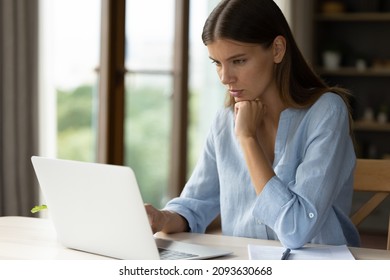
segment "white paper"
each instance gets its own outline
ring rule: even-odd
[[[341,245],[339,246],[329,246],[309,247],[305,247],[298,249],[293,249],[289,255],[288,260],[353,260],[355,259],[346,245]],[[249,244],[248,249],[249,259],[258,260],[280,260],[285,249],[285,248],[278,246],[269,246],[255,245]]]

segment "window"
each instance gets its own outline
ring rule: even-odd
[[[175,10],[175,0],[158,1],[152,0],[126,0],[126,29],[125,65],[127,72],[125,79],[125,87],[124,156],[124,164],[132,167],[135,172],[144,200],[158,207],[162,207],[169,198],[168,191],[170,168],[170,157],[172,126],[173,65]]]
[[[226,90],[220,82],[214,67],[209,58],[206,46],[203,43],[201,38],[204,22],[211,11],[217,4],[220,0],[199,0],[195,1],[191,1],[190,12],[190,44],[189,53],[190,57],[189,62],[189,115],[188,138],[189,143],[187,153],[188,158],[187,177],[191,174],[203,145],[213,118],[217,110],[223,107],[224,103]]]
[[[40,151],[42,155],[87,161],[94,161],[96,152],[96,129],[97,75],[95,69],[99,64],[100,16],[100,2],[95,0],[41,0],[40,44],[41,78],[40,84],[41,92],[41,124]]]
[[[172,0],[156,1],[148,1],[126,0],[126,42],[125,57],[127,73],[125,81],[126,85],[125,130],[125,164],[131,166],[135,171],[143,196],[144,200],[158,207],[162,207],[171,197],[179,193],[184,184],[176,186],[174,190],[170,190],[170,171],[172,167],[171,149],[180,149],[172,145],[172,134],[178,133],[172,125],[173,110],[175,105],[172,101],[174,86],[175,71],[182,71],[173,65],[175,59],[174,55],[175,41],[175,25],[182,24],[175,21],[175,9],[184,8]],[[188,104],[178,104],[187,108],[188,122],[186,129],[188,142],[185,153],[185,180],[190,175],[200,152],[212,118],[217,109],[223,106],[224,95],[225,91],[218,79],[214,68],[209,61],[206,48],[201,41],[202,27],[207,16],[219,0],[190,1],[189,29],[189,60],[184,61],[189,69]],[[158,6],[151,10],[147,8],[153,5]]]

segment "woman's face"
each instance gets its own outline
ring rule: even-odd
[[[259,99],[264,101],[270,96],[275,95],[277,89],[273,73],[274,65],[274,54],[273,47],[266,49],[262,46],[258,44],[243,43],[231,40],[219,39],[207,45],[210,59],[215,63],[218,75],[221,81],[228,89],[230,95],[233,96],[236,102],[247,100]]]

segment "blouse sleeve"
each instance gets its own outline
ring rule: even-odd
[[[352,182],[351,179],[356,161],[349,130],[349,118],[347,109],[342,99],[337,96],[337,102],[323,102],[314,104],[307,116],[309,118],[300,138],[303,143],[302,159],[298,159],[291,168],[290,172],[295,172],[295,179],[290,182],[283,182],[278,176],[274,176],[266,185],[262,192],[258,197],[253,212],[255,217],[274,230],[282,244],[291,248],[299,248],[314,238],[318,233],[329,215],[333,215],[333,205],[338,196],[346,186],[346,182]],[[345,197],[345,204],[350,203]]]
[[[196,232],[201,233],[205,232],[206,228],[216,217],[220,213],[219,190],[219,180],[215,154],[214,139],[214,134],[215,122],[214,122],[206,139],[205,145],[193,172],[190,178],[186,184],[180,197],[172,199],[165,207],[165,209],[176,212],[184,217],[187,221],[191,232]]]

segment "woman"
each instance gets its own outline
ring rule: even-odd
[[[202,38],[221,81],[228,89],[228,106],[217,115],[212,125],[202,154],[192,175],[179,198],[172,199],[161,212],[150,205],[145,205],[153,230],[171,233],[183,231],[203,232],[212,220],[220,213],[223,234],[255,238],[280,240],[283,245],[290,248],[298,248],[309,242],[324,244],[359,246],[359,235],[349,218],[353,189],[353,174],[356,159],[351,134],[351,118],[347,102],[348,93],[340,88],[330,88],[312,71],[305,61],[296,44],[287,22],[277,5],[271,0],[222,0],[210,15],[204,26]]]

